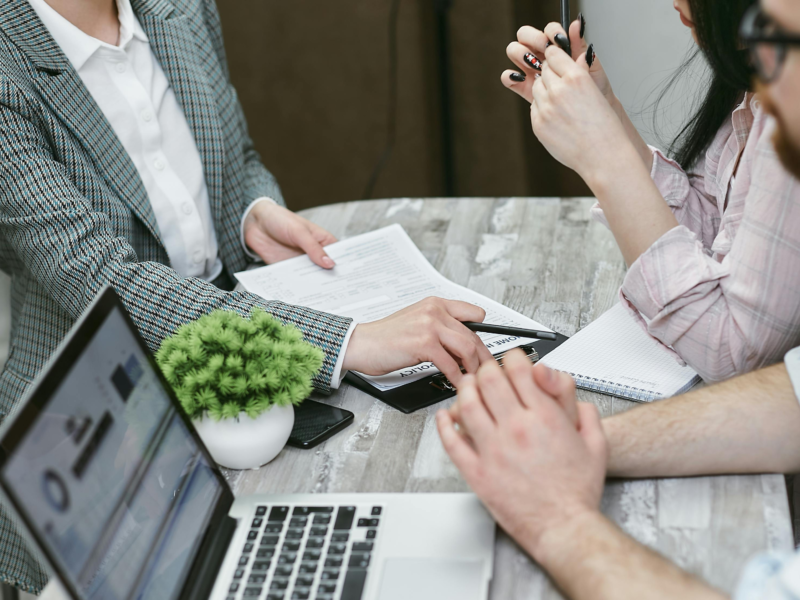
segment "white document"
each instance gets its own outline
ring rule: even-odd
[[[472,303],[485,309],[487,323],[547,331],[552,330],[480,294],[447,280],[428,262],[400,225],[394,225],[327,246],[326,251],[338,266],[329,271],[316,266],[306,255],[268,266],[235,274],[246,290],[271,300],[277,300],[351,318],[360,323],[376,321],[430,296]],[[431,363],[425,363],[378,377],[362,376],[379,390],[390,390],[439,372]],[[478,334],[494,355],[528,343],[530,339],[490,334]]]

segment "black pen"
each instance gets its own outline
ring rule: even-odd
[[[566,34],[567,44],[567,48],[562,48],[567,54],[571,56],[571,50],[569,34],[570,22],[570,9],[569,0],[561,0],[561,23],[564,30]]]
[[[556,341],[557,337],[555,333],[511,327],[475,322],[463,322],[463,325],[472,331],[476,332],[498,334],[524,338],[532,338],[536,339]]]

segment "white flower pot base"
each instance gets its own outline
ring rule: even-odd
[[[226,419],[215,421],[206,416],[199,420],[193,421],[194,426],[213,458],[220,466],[236,470],[257,469],[276,458],[288,441],[294,424],[294,407],[289,406],[274,406],[254,420],[242,412],[237,419]]]

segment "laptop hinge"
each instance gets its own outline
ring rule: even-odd
[[[219,573],[220,568],[229,548],[231,540],[237,527],[237,520],[225,515],[214,529],[214,533],[205,539],[197,559],[194,563],[187,577],[186,582],[179,597],[180,600],[189,600],[193,599],[204,600],[209,597]]]

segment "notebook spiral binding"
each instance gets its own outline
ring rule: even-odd
[[[662,396],[653,392],[632,386],[617,384],[601,379],[586,377],[573,373],[569,373],[573,378],[578,388],[589,390],[640,402],[650,402],[661,399]]]

